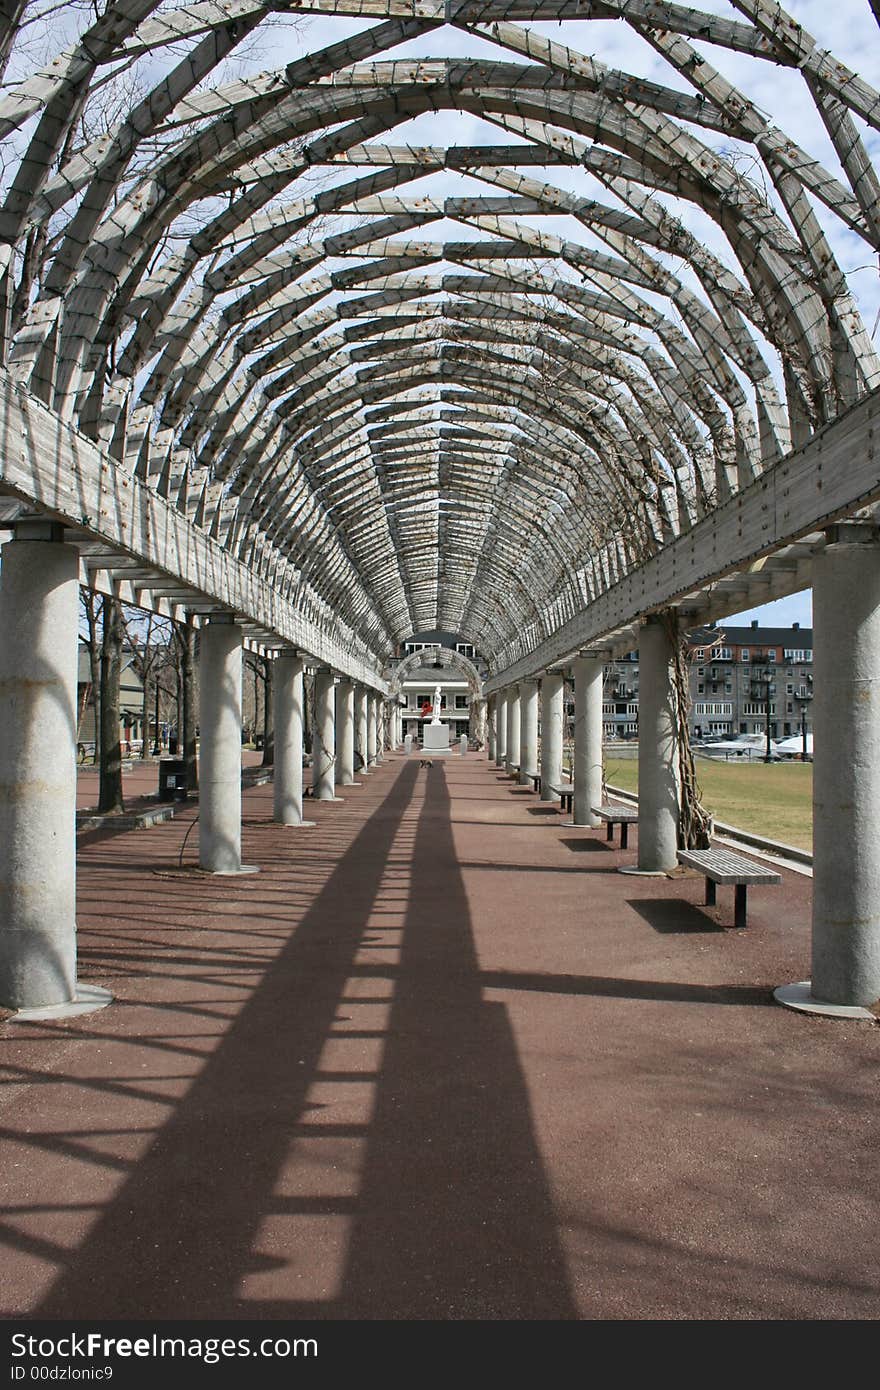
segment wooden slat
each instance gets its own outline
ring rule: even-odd
[[[39,512],[46,512],[111,547],[116,554],[142,561],[157,572],[157,589],[168,588],[168,579],[214,602],[218,610],[231,611],[352,679],[385,692],[387,687],[381,673],[381,660],[357,651],[357,643],[341,622],[327,615],[326,627],[313,623],[283,597],[280,588],[261,579],[253,567],[241,563],[147,487],[125,476],[111,458],[0,373],[0,490],[15,495]]]
[[[723,849],[712,848],[707,850],[678,850],[678,861],[683,865],[694,869],[722,885],[745,884],[781,884],[781,874],[764,869],[745,857]]]
[[[621,628],[746,566],[786,544],[849,515],[880,498],[880,392],[879,388],[809,442],[698,523],[687,534],[667,544],[661,553],[616,583],[586,609],[522,657],[491,673],[487,694],[536,675]],[[736,598],[730,599],[728,611],[736,611]]]

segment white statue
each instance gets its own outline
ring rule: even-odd
[[[432,718],[431,723],[438,726],[441,722],[440,716],[441,704],[441,686],[437,684],[434,691],[433,701]]]

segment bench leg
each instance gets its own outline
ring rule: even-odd
[[[607,833],[606,837],[608,841],[613,841],[613,822],[609,821],[607,825]]]
[[[716,906],[716,885],[715,881],[707,877],[705,880],[705,905],[710,906]]]
[[[743,884],[739,884],[735,886],[735,926],[738,928],[745,928],[747,924],[747,885]]]
[[[625,821],[621,823],[621,849],[624,850],[628,848],[628,823]]]

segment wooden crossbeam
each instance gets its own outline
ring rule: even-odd
[[[218,611],[230,611],[361,683],[384,691],[386,687],[381,673],[385,654],[357,650],[359,645],[338,617],[328,614],[326,625],[318,625],[304,616],[303,610],[284,599],[279,587],[260,578],[254,568],[239,561],[190,522],[179,511],[136,480],[124,477],[112,459],[0,373],[0,491],[16,496],[38,512],[45,513],[94,538],[120,556],[132,559],[155,571],[157,591],[186,595],[192,593],[213,601]]]
[[[877,441],[880,424],[880,389],[819,433],[812,441],[766,472],[760,480],[723,504],[687,533],[668,544],[661,553],[617,581],[583,611],[529,651],[507,662],[503,657],[494,665],[487,693],[535,675],[636,621],[741,570],[787,543],[850,516],[880,499],[880,451]],[[742,607],[741,598],[729,600],[728,612]]]

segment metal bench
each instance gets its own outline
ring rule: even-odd
[[[614,825],[620,825],[620,847],[625,850],[628,846],[628,825],[637,823],[639,818],[638,808],[634,807],[611,804],[604,804],[599,806],[591,806],[591,812],[607,824],[607,841],[613,841]]]
[[[716,884],[735,885],[735,926],[743,929],[747,924],[747,888],[751,885],[772,885],[781,883],[781,875],[760,866],[740,855],[719,847],[701,850],[678,850],[678,860],[682,865],[695,869],[706,876],[705,905],[716,905]]]
[[[523,774],[527,780],[531,782],[533,790],[537,793],[540,793],[541,789],[541,776],[539,772],[537,773],[532,772]]]
[[[551,791],[560,797],[560,808],[562,812],[571,811],[573,806],[574,784],[569,782],[551,786]]]

